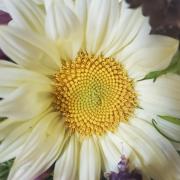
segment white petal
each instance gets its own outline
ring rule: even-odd
[[[23,123],[21,122],[23,121],[17,120],[16,121],[14,120],[5,119],[1,122],[0,123],[0,141],[2,141],[7,135],[8,137],[8,134],[12,132],[12,130],[16,128]]]
[[[12,63],[6,63],[2,62],[0,62],[0,98],[4,98],[0,102],[0,116],[7,117],[14,119],[21,119],[25,118],[27,119],[31,118],[46,109],[51,102],[49,95],[49,93],[52,90],[51,83],[50,79],[38,73],[20,68],[16,65]]]
[[[6,98],[0,101],[0,116],[3,117],[7,117],[11,119],[28,119],[32,118],[37,115],[44,111],[51,103],[51,97],[49,97],[49,94],[42,91],[40,87],[33,85],[23,84],[25,85],[23,85],[16,89]]]
[[[42,119],[36,126],[33,130],[31,134],[18,157],[16,158],[12,168],[9,175],[8,180],[21,179],[34,179],[44,172],[45,171],[54,163],[61,151],[64,138],[64,127],[62,123],[63,122],[59,120],[59,115],[55,113],[51,113]]]
[[[100,179],[101,167],[101,163],[99,149],[96,143],[93,139],[89,138],[88,139],[84,139],[81,146],[80,157],[79,174],[79,180],[96,180]]]
[[[179,163],[180,163],[178,155],[175,150],[170,143],[155,130],[152,126],[147,123],[145,123],[141,124],[138,120],[135,119],[133,125],[130,125],[122,123],[120,127],[119,132],[125,141],[128,143],[141,159],[142,167],[138,167],[139,169],[143,171],[143,173],[154,179],[164,180],[168,180],[170,179],[174,180],[178,177],[179,169],[178,171]]]
[[[63,1],[58,1],[57,0],[49,2],[47,10],[46,23],[46,31],[49,37],[57,42],[62,59],[63,58],[71,58],[71,59],[75,57],[81,46],[82,42],[82,32],[81,28],[80,23],[76,15]]]
[[[152,120],[154,120],[156,121],[156,125],[161,132],[162,133],[169,138],[173,140],[178,141],[180,140],[180,126],[163,119],[159,117],[155,114],[146,112],[144,110],[140,109],[138,109],[137,111],[136,109],[135,116],[138,118],[142,119],[151,124],[152,124]],[[174,145],[174,146],[176,150],[180,150],[180,143],[176,143],[173,141],[170,142]]]
[[[91,2],[87,0],[78,0],[76,1],[75,2],[75,7],[78,18],[79,19],[82,26],[84,26],[84,30],[85,29],[87,22],[88,8],[88,4]]]
[[[13,92],[14,90],[14,88],[2,87],[0,87],[0,98],[7,98],[9,94]]]
[[[56,46],[49,40],[35,33],[25,30],[23,30],[18,28],[5,26],[1,26],[0,29],[0,46],[5,53],[6,54],[14,61],[20,65],[28,69],[34,70],[38,72],[41,72],[45,74],[51,74],[55,72],[59,67],[60,66],[59,53]]]
[[[78,139],[74,136],[73,135],[70,139],[68,144],[63,153],[57,161],[55,165],[54,176],[54,180],[60,180],[58,179],[65,180],[72,180],[77,179],[77,175],[79,156],[79,144]]]
[[[139,166],[140,162],[136,154],[121,136],[117,133],[108,133],[103,137],[99,138],[100,147],[101,151],[101,155],[103,159],[104,169],[105,172],[112,172],[110,171],[118,172],[118,163],[120,162],[122,154],[123,156],[124,154],[126,158],[133,162],[133,167]]]
[[[20,66],[14,63],[10,62],[6,60],[0,60],[0,68],[4,68],[2,67],[9,68],[19,68]]]
[[[148,73],[152,71],[161,70],[168,66],[171,60],[177,49],[178,45],[178,41],[175,40],[168,37],[155,35],[147,35],[143,40],[140,47],[135,47],[133,52],[128,57],[124,59],[123,63],[128,70],[129,74],[133,77],[139,80],[140,79],[144,78],[144,76]],[[123,51],[118,58],[118,59],[123,60]],[[130,53],[130,49],[126,48],[125,49],[126,52]]]
[[[12,68],[7,66],[1,68],[1,64],[0,66],[0,87],[18,87],[23,84],[27,83],[31,83],[33,85],[40,85],[42,90],[47,92],[51,91],[51,80],[45,76],[41,74],[31,71],[21,68]]]
[[[139,96],[139,106],[145,110],[145,111],[159,115],[164,115],[176,117],[180,117],[180,78],[178,75],[174,75],[168,74],[170,75],[166,75],[159,77],[154,83],[153,80],[147,80],[141,81],[137,83],[137,89]]]
[[[75,1],[75,11],[80,22],[80,26],[83,26],[81,27],[82,29],[82,33],[83,41],[82,48],[86,48],[86,31],[87,21],[89,8],[88,8],[91,1],[92,0],[79,0]]]
[[[11,16],[14,22],[13,25],[14,25],[21,28],[25,28],[29,30],[31,30],[42,33],[44,30],[44,17],[45,15],[42,9],[36,5],[33,1],[21,0],[11,1],[13,0],[4,0],[3,2],[6,8],[6,10]]]
[[[110,16],[112,16],[112,23],[109,24],[109,32],[107,36],[107,38],[102,45],[101,51],[107,56],[110,56],[115,55],[120,52],[132,43],[136,37],[140,29],[144,24],[143,23],[145,19],[142,15],[141,10],[142,9],[133,10],[128,8],[129,5],[123,1],[118,5],[120,6],[117,5],[118,1],[114,1],[114,6],[116,7],[112,7]]]
[[[8,120],[4,120],[4,122],[0,123],[0,131],[1,129],[0,135],[5,138],[1,144],[0,147],[0,162],[4,162],[11,159],[15,157],[20,153],[25,142],[32,131],[32,127],[33,127],[36,121],[36,119],[22,123],[24,122],[20,121],[16,121]]]
[[[119,142],[119,148],[116,147],[113,143],[108,137],[109,136],[106,136],[99,138],[100,148],[103,160],[104,168],[105,168],[104,170],[108,172],[112,171],[116,171],[116,172],[118,171],[117,167],[118,163],[119,162],[121,157],[122,145],[124,143]]]
[[[109,25],[110,27],[112,23],[113,25],[113,18],[117,18],[115,14],[113,17],[111,10],[112,12],[111,6],[112,6],[118,1],[100,0],[92,0],[88,8],[89,8],[88,13],[87,23],[86,40],[86,48],[89,53],[96,53],[100,47],[106,35],[107,31],[109,31]],[[114,9],[115,13],[117,9]],[[117,2],[116,5],[118,5]]]

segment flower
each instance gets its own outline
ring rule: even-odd
[[[180,100],[179,96],[180,76],[169,74],[158,78],[155,83],[151,80],[141,80],[148,73],[153,70],[158,70],[167,66],[178,47],[178,41],[168,37],[148,34],[148,20],[141,15],[141,11],[128,9],[128,5],[124,1],[120,2],[113,0],[84,0],[70,1],[57,0],[36,2],[29,0],[4,0],[4,6],[13,19],[9,25],[0,27],[0,47],[15,63],[0,60],[0,97],[4,99],[0,100],[0,116],[7,118],[0,123],[0,138],[2,142],[0,146],[0,162],[4,162],[10,159],[15,158],[8,180],[34,179],[38,177],[54,165],[54,180],[61,179],[99,180],[101,172],[118,172],[117,165],[122,154],[129,159],[129,170],[137,168],[142,171],[144,177],[162,180],[178,179],[179,169],[180,162],[179,157],[172,143],[163,136],[153,127],[152,120],[161,121],[156,115],[180,117]],[[174,131],[174,125],[170,123],[166,129],[162,126],[164,133],[168,132],[177,138],[179,131]]]
[[[129,172],[128,165],[128,159],[125,159],[127,158],[123,155],[122,154],[120,162],[118,164],[118,168],[119,172],[118,173],[114,172],[105,173],[105,177],[109,180],[133,180],[131,179],[136,180],[142,180],[142,176],[140,171],[139,173],[139,171],[135,169],[131,172]]]

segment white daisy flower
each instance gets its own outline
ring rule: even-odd
[[[30,0],[4,0],[4,7],[11,15],[13,19],[8,26],[0,26],[0,46],[3,50],[14,62],[0,61],[0,110],[0,116],[8,118],[0,123],[0,163],[15,158],[8,180],[32,180],[36,178],[54,164],[54,180],[99,180],[101,172],[116,171],[121,155],[125,155],[129,160],[130,166],[141,170],[145,179],[166,180],[179,180],[180,171],[179,167],[180,163],[179,157],[172,143],[163,136],[153,127],[152,120],[161,121],[160,125],[164,132],[174,138],[179,139],[179,126],[168,124],[163,124],[158,115],[180,117],[180,77],[172,74],[160,77],[155,83],[151,80],[140,81],[148,72],[166,67],[169,63],[178,46],[178,41],[167,37],[148,34],[149,30],[148,20],[141,15],[141,9],[129,10],[125,1],[111,0],[70,0],[66,1],[60,0],[45,0],[38,3]]]

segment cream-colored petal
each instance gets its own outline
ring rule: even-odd
[[[20,121],[16,121],[8,120],[8,119],[1,123],[0,124],[0,131],[1,129],[0,135],[5,138],[4,139],[2,143],[0,145],[0,163],[4,162],[13,158],[14,158],[19,155],[25,142],[32,131],[32,129],[36,121],[36,119],[25,122]]]
[[[3,0],[0,0],[0,10],[7,12],[5,11],[7,11],[5,6]]]
[[[112,17],[111,21],[114,22],[109,24],[109,32],[107,35],[106,39],[103,43],[101,49],[102,53],[106,55],[107,56],[114,56],[118,53],[122,51],[124,49],[130,44],[131,44],[136,37],[139,31],[142,26],[145,19],[142,15],[140,9],[134,10],[128,8],[128,4],[123,1],[117,5],[118,1],[112,1],[115,7],[112,7],[110,16]]]
[[[76,13],[78,18],[80,22],[80,25],[82,29],[82,38],[83,36],[82,48],[85,49],[86,47],[86,34],[87,22],[89,7],[88,9],[90,2],[91,4],[91,0],[79,0],[75,1],[75,13]]]
[[[118,163],[120,162],[121,158],[122,154],[123,155],[132,162],[133,162],[132,166],[134,167],[132,168],[139,166],[140,162],[140,161],[136,155],[136,154],[121,136],[117,133],[109,133],[104,136],[105,137],[100,137],[99,139],[101,154],[104,168],[104,172],[110,173],[111,171],[118,172]]]
[[[88,10],[88,1],[86,0],[79,0],[75,1],[75,8],[78,18],[79,19],[81,24],[84,28],[85,30],[87,22],[87,18],[88,12],[87,14]]]
[[[28,119],[43,111],[51,102],[49,95],[52,89],[50,79],[38,73],[20,68],[16,65],[12,63],[6,63],[2,62],[0,62],[0,98],[4,98],[3,99],[0,103],[0,116],[7,117],[14,119],[21,119],[25,118]]]
[[[155,114],[146,112],[144,110],[140,109],[138,109],[137,111],[136,109],[135,115],[136,117],[144,120],[150,124],[152,124],[152,122],[154,119],[156,124],[155,124],[160,131],[162,133],[170,139],[172,140],[179,141],[180,141],[180,126],[176,124],[170,122],[159,117]],[[180,149],[180,143],[176,143],[173,141],[171,141],[171,142],[175,148],[175,149],[179,151]]]
[[[1,61],[0,64],[0,97],[4,99],[0,101],[0,116],[3,117],[7,117],[13,120],[14,119],[29,119],[35,116],[43,111],[49,106],[51,102],[51,98],[49,95],[52,89],[50,79],[38,73],[20,68],[19,67],[19,66],[12,63],[4,62],[6,61]]]
[[[0,98],[7,98],[9,94],[13,92],[15,89],[15,88],[4,87],[0,87]]]
[[[64,150],[63,154],[61,155],[60,156],[55,165],[54,175],[53,179],[56,180],[60,180],[58,179],[65,180],[73,180],[77,179],[78,162],[79,160],[79,144],[78,139],[74,136],[72,136],[69,140],[67,147]]]
[[[58,44],[60,53],[62,58],[69,58],[71,59],[75,57],[81,46],[82,42],[82,29],[80,25],[80,23],[76,15],[63,1],[59,1],[55,0],[55,1],[48,2],[47,8],[46,25],[46,31],[48,36]]]
[[[48,92],[52,90],[51,85],[51,80],[45,76],[41,74],[31,71],[21,68],[11,68],[7,67],[9,66],[1,68],[1,65],[0,68],[0,87],[18,87],[23,84],[28,83],[32,84],[33,85],[39,85],[40,88],[41,86],[41,90],[45,92]]]
[[[45,15],[42,9],[37,6],[33,1],[21,0],[11,1],[13,0],[4,0],[3,2],[7,11],[11,16],[13,20],[13,25],[14,25],[21,28],[31,30],[36,32],[43,33],[44,31],[44,19]]]
[[[154,83],[153,80],[149,80],[139,81],[137,84],[136,88],[138,92],[139,96],[138,95],[139,101],[139,106],[145,110],[145,111],[159,115],[178,117],[180,118],[180,76],[171,74],[170,74],[159,77]]]
[[[57,113],[51,113],[45,117],[36,125],[31,134],[24,145],[23,149],[22,149],[20,154],[16,158],[9,175],[8,180],[21,179],[34,179],[37,177],[49,168],[55,161],[60,153],[62,149],[64,137],[64,126],[62,121],[60,121],[59,116]]]
[[[157,124],[156,123],[157,127],[161,130],[161,132],[171,139],[174,140],[179,141],[180,143],[180,125],[175,124],[168,121],[162,119],[158,117],[155,119]]]
[[[142,123],[139,121],[135,119],[135,120],[130,122],[130,124],[121,123],[121,125],[119,129],[119,133],[123,138],[131,147],[137,154],[140,158],[141,160],[142,166],[138,167],[139,169],[143,171],[143,173],[154,179],[163,180],[168,180],[170,179],[175,180],[179,176],[179,172],[178,168],[179,166],[180,160],[177,153],[170,143],[155,130],[153,126],[148,124],[148,123],[141,121]]]
[[[129,57],[124,58],[123,51],[118,58],[120,61],[122,60],[128,72],[132,77],[137,79],[139,80],[143,78],[148,73],[152,71],[161,70],[168,66],[171,60],[177,49],[178,45],[178,41],[175,40],[168,37],[157,35],[147,35],[142,41],[142,43],[140,47],[132,47],[133,51],[132,53],[127,56]],[[131,52],[129,51],[132,51],[127,48],[125,48],[125,54]]]
[[[16,128],[22,124],[22,120],[15,120],[5,119],[1,122],[0,123],[0,141],[1,141],[10,134],[9,133],[13,132],[11,131]]]
[[[116,171],[116,172],[118,171],[117,166],[117,165],[120,160],[122,153],[121,155],[122,147],[123,142],[119,142],[119,148],[117,148],[114,144],[108,137],[109,136],[104,136],[99,138],[100,149],[103,162],[103,164],[104,168],[103,166],[104,171],[108,172],[112,171]]]
[[[19,65],[12,62],[10,62],[6,60],[0,60],[0,68],[4,68],[2,67],[7,68],[20,68],[20,66]]]
[[[117,21],[119,8],[118,5],[118,1],[112,0],[114,1],[104,0],[93,0],[89,3],[88,12],[87,22],[86,37],[86,48],[89,53],[97,53],[100,49],[104,41],[107,41],[109,35],[112,30],[112,25],[113,27],[116,21]]]
[[[84,139],[81,146],[80,155],[79,173],[79,180],[96,180],[100,179],[101,169],[101,162],[100,158],[99,147],[97,146],[97,142],[92,138],[86,138],[88,139]]]
[[[2,26],[0,28],[0,46],[5,53],[6,54],[14,61],[18,64],[28,69],[29,69],[46,74],[53,74],[59,67],[60,66],[59,53],[57,49],[56,45],[46,38],[37,34],[33,32],[14,27]]]
[[[43,92],[41,88],[36,85],[28,84],[24,84],[16,89],[6,98],[0,101],[0,116],[3,117],[7,117],[11,119],[28,119],[32,118],[45,110],[52,102],[50,95],[46,92]]]

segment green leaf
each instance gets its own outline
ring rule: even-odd
[[[0,117],[0,123],[4,121],[6,118],[2,117]]]
[[[149,73],[142,79],[139,81],[149,79],[153,79],[153,81],[157,81],[155,80],[162,75],[169,73],[175,73],[180,75],[180,51],[179,49],[173,57],[171,61],[171,62],[168,67],[162,70],[158,71],[154,71]]]
[[[53,180],[53,176],[51,175],[44,180]]]
[[[175,124],[178,125],[180,125],[180,119],[175,117],[167,116],[163,116],[159,115],[159,117],[165,120]]]
[[[0,180],[7,180],[8,175],[11,167],[12,167],[13,161],[14,160],[10,160],[6,162],[0,164]]]

